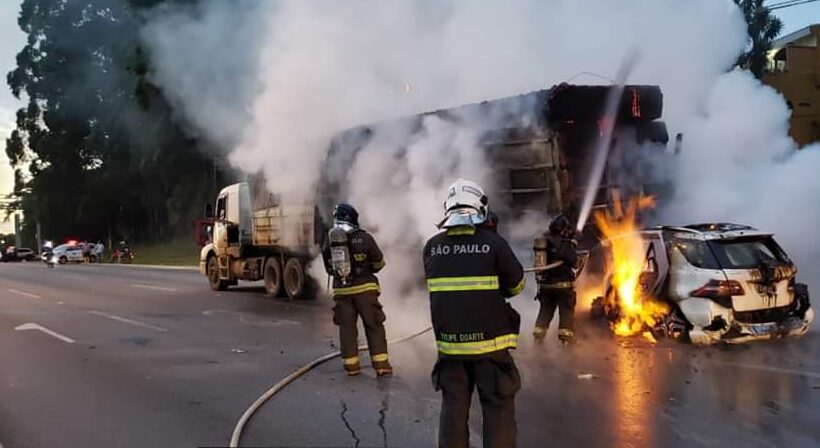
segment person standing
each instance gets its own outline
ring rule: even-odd
[[[488,200],[482,188],[474,182],[459,179],[448,187],[445,203],[445,218],[439,225],[442,231],[428,240],[423,251],[424,268],[430,299],[431,316],[439,356],[432,373],[434,387],[442,392],[442,400],[438,442],[440,447],[455,448],[469,447],[468,417],[473,390],[477,388],[482,407],[483,421],[483,447],[516,447],[515,396],[521,385],[519,373],[509,350],[516,348],[521,318],[505,299],[520,293],[524,287],[524,270],[508,243],[484,224],[488,214]]]
[[[96,262],[97,263],[101,263],[103,259],[105,252],[105,246],[99,239],[94,247],[94,254]]]
[[[574,238],[575,232],[569,221],[563,214],[558,214],[550,223],[548,231],[545,235],[547,242],[547,261],[551,263],[561,261],[561,266],[537,274],[538,292],[536,299],[541,303],[533,334],[534,340],[542,343],[557,307],[559,314],[559,321],[558,338],[565,345],[571,343],[574,339],[574,319],[576,299],[574,284],[575,275],[573,269],[578,257],[576,250],[577,242]]]
[[[389,361],[384,323],[386,318],[379,300],[380,288],[376,275],[385,265],[384,257],[373,237],[367,232],[359,227],[359,214],[353,206],[342,203],[335,205],[333,213],[334,225],[323,248],[323,257],[326,270],[333,278],[333,297],[335,304],[333,311],[333,323],[339,326],[341,352],[344,369],[351,376],[361,374],[361,368],[358,355],[358,317],[363,321],[372,366],[378,376],[390,376],[394,372]]]

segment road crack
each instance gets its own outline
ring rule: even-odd
[[[353,429],[346,417],[346,414],[348,410],[346,403],[341,399],[342,408],[342,412],[340,413],[340,417],[342,420],[346,428],[347,428],[355,442],[355,447],[357,448],[360,446],[361,440]]]
[[[385,425],[386,414],[389,409],[389,403],[387,394],[385,394],[382,399],[381,403],[381,407],[379,410],[380,417],[378,423],[383,435],[383,444],[384,448],[388,448],[388,437]]]

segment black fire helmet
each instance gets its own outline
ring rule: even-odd
[[[334,206],[333,214],[333,218],[336,220],[346,222],[354,226],[359,227],[359,215],[356,209],[352,205],[345,203],[340,203]]]

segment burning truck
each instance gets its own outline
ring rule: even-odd
[[[659,86],[626,85],[622,90],[612,86],[585,86],[562,84],[554,87],[517,96],[431,112],[355,128],[341,132],[332,139],[327,154],[325,170],[317,188],[316,203],[295,205],[268,191],[263,175],[250,176],[247,182],[226,186],[217,196],[212,239],[201,249],[200,268],[214,290],[221,290],[240,281],[263,281],[270,296],[284,294],[293,299],[314,296],[317,288],[305,271],[306,264],[318,255],[332,221],[329,215],[334,202],[349,197],[350,183],[346,176],[360,152],[385,130],[399,128],[404,130],[389,143],[406,152],[425,132],[426,119],[436,119],[455,127],[475,129],[478,135],[476,144],[493,171],[488,193],[493,199],[493,209],[505,223],[533,216],[546,229],[549,216],[561,212],[573,220],[578,218],[580,199],[588,192],[589,161],[606,124],[614,124],[613,140],[602,182],[593,194],[595,210],[610,209],[618,198],[631,198],[650,193],[663,195],[664,189],[639,162],[638,153],[667,154],[668,132],[662,120],[663,97]],[[605,117],[605,105],[613,91],[621,93],[620,104],[614,117]],[[589,244],[596,243],[599,234],[593,222],[585,231]]]

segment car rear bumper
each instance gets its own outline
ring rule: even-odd
[[[693,343],[698,344],[728,343],[735,344],[756,341],[790,337],[799,337],[807,332],[816,317],[813,308],[808,308],[802,318],[794,315],[780,321],[765,323],[750,323],[732,322],[728,329],[721,331],[712,331],[696,328],[690,332],[690,338]]]

